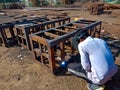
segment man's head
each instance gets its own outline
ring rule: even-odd
[[[85,31],[82,31],[76,34],[72,39],[72,43],[71,43],[73,48],[77,50],[78,50],[78,46],[79,42],[81,42],[86,39],[89,35],[90,34],[86,31],[88,30],[83,30]]]
[[[89,35],[88,31],[87,30],[83,30],[85,31],[81,31],[78,35],[77,33],[77,38],[78,42],[81,42],[86,39]]]

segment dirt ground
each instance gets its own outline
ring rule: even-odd
[[[61,74],[57,76],[53,75],[49,70],[48,68],[37,62],[35,62],[32,56],[31,52],[19,46],[16,46],[8,48],[1,46],[0,47],[0,90],[87,90],[86,84],[87,85],[86,81],[73,75],[69,74],[65,75],[66,74]],[[15,19],[16,16],[16,20],[19,19],[19,16],[24,15],[39,16],[44,14],[42,13],[48,13],[52,12],[61,13],[63,12],[68,13],[68,14],[71,18],[72,22],[73,21],[75,17],[82,19],[94,20],[98,20],[102,21],[102,29],[107,31],[109,32],[115,37],[119,40],[120,40],[120,9],[116,10],[113,10],[105,11],[105,13],[101,15],[92,15],[87,11],[76,9],[78,10],[31,10],[24,9],[22,10],[5,10],[6,15],[0,15],[0,23],[9,22]],[[115,61],[117,65],[120,65],[120,41],[117,45],[118,47],[117,49],[119,52],[115,52],[115,57],[116,61]]]

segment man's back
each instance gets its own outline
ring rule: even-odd
[[[84,69],[87,71],[88,77],[89,78],[95,83],[102,84],[104,83],[114,75],[117,71],[117,67],[114,63],[114,60],[112,54],[107,45],[102,39],[94,38],[93,38],[90,36],[83,41],[84,42],[79,43],[79,45],[78,46],[81,57],[81,63]]]

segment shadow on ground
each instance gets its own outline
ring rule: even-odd
[[[120,65],[116,65],[118,66],[118,72],[111,78],[112,79],[108,81],[105,85],[105,90],[120,90]],[[115,58],[119,56],[120,52],[120,40],[118,40],[114,38],[109,37],[105,36],[107,37],[103,37],[103,38],[107,43],[111,50],[114,57]],[[60,68],[56,74],[58,76],[69,76],[74,74],[70,74],[69,72],[69,74],[65,72],[67,72],[67,68]],[[76,60],[77,58],[79,63],[80,60],[79,57],[80,59],[80,55],[79,54],[73,57],[71,57],[72,61]]]
[[[109,37],[104,37],[103,39],[106,41],[111,50],[114,57],[115,58],[119,56],[120,52],[120,40]]]
[[[116,61],[116,59],[120,54],[120,40],[118,39],[114,39],[116,38],[109,36],[111,35],[105,35],[103,38],[107,43],[109,47],[112,52],[114,58]],[[111,78],[111,80],[106,83],[106,85],[105,90],[120,90],[120,65],[117,64],[118,68],[118,72]]]

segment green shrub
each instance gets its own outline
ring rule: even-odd
[[[42,6],[49,6],[49,2],[48,1],[44,1],[40,3],[42,3]]]
[[[5,9],[5,3],[0,3],[0,9]]]

